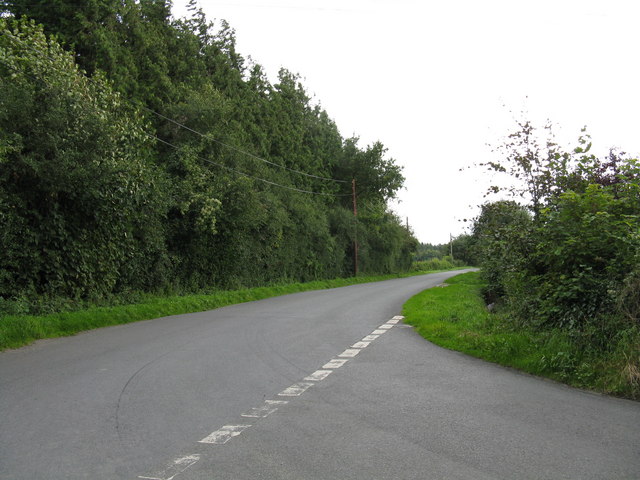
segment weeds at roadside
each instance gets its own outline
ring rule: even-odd
[[[591,345],[582,338],[576,338],[563,330],[534,330],[512,325],[504,313],[489,313],[481,296],[482,283],[477,272],[470,272],[448,279],[449,287],[429,289],[411,298],[405,305],[403,311],[407,323],[413,325],[424,338],[438,345],[506,366],[516,368],[532,374],[542,376],[578,387],[632,399],[640,400],[640,333],[638,329],[625,331],[625,335],[620,335],[616,344],[610,346],[605,350],[598,344]]]
[[[210,310],[234,304],[264,299],[271,297],[313,290],[328,289],[357,284],[412,276],[435,272],[413,272],[409,273],[374,276],[364,276],[317,281],[305,283],[294,283],[228,291],[220,291],[189,295],[156,295],[146,294],[132,295],[114,300],[112,305],[106,304],[75,303],[61,300],[50,303],[45,309],[43,300],[37,300],[39,310],[48,313],[35,315],[19,314],[7,314],[10,306],[6,305],[5,312],[0,311],[0,351],[9,348],[17,348],[29,344],[38,339],[66,336],[97,328],[122,324],[168,316]],[[20,299],[18,313],[29,310],[26,299]],[[138,300],[127,305],[126,300]],[[50,310],[59,307],[61,311]]]

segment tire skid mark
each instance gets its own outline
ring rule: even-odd
[[[302,381],[293,384],[276,395],[280,397],[299,397],[310,388],[319,382],[325,379],[334,371],[340,368],[366,348],[381,335],[387,332],[403,319],[403,316],[395,316],[328,362],[324,364],[322,368],[304,377]],[[256,421],[277,411],[279,407],[287,405],[289,401],[281,400],[265,400],[263,405],[254,408],[240,416],[254,420],[252,424],[243,424],[225,425],[198,442],[202,444],[213,445],[221,445],[225,444],[252,426]],[[174,460],[163,470],[152,476],[137,476],[142,480],[172,480],[200,459],[201,454],[185,455]],[[134,374],[133,378],[148,365],[144,365],[139,371]]]

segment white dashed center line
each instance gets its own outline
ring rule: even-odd
[[[317,371],[308,376],[303,379],[307,381],[317,382],[323,380],[329,375],[332,373],[332,370],[317,370]]]
[[[346,349],[346,350],[337,356],[341,357],[352,358],[356,356],[356,355],[360,353],[361,349],[356,348],[352,348],[350,349]]]
[[[366,348],[381,335],[385,333],[405,317],[395,315],[394,317],[354,344],[322,367],[304,378],[302,382],[295,383],[278,394],[281,397],[292,397],[299,396],[315,384],[327,378],[334,370],[339,368]],[[196,455],[188,455],[174,460],[163,470],[151,476],[139,476],[138,478],[144,480],[172,480],[181,473],[200,459],[200,454]],[[204,444],[215,444],[219,445],[227,443],[230,439],[239,435],[252,425],[225,425],[198,442]],[[243,417],[257,419],[263,418],[277,411],[278,407],[286,405],[289,401],[281,400],[266,400],[262,406],[253,408],[248,412],[241,415]]]
[[[309,388],[314,385],[314,383],[306,382],[299,382],[294,384],[278,394],[280,396],[298,396],[305,392]]]
[[[348,359],[333,359],[322,367],[324,368],[322,369],[336,369],[342,367],[345,363],[349,361]]]
[[[243,431],[252,426],[250,425],[227,425],[218,430],[211,433],[210,435],[199,441],[199,443],[218,444],[223,444],[227,442],[232,438],[239,435]]]
[[[188,455],[174,460],[162,471],[152,476],[138,476],[139,479],[154,480],[172,480],[173,478],[181,473],[200,459],[200,455],[194,454],[196,455]]]
[[[255,418],[263,418],[278,410],[278,406],[286,405],[289,402],[285,401],[271,400],[266,400],[264,405],[260,407],[256,407],[252,409],[247,413],[241,415],[242,417]]]

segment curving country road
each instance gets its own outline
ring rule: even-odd
[[[640,404],[583,392],[522,374],[433,346],[396,318],[408,297],[438,284],[456,272],[450,272],[278,297],[195,314],[183,315],[98,330],[67,338],[41,341],[29,347],[0,353],[0,479],[132,479],[182,480],[253,479],[550,479],[640,479]]]

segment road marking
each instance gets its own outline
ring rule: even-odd
[[[245,430],[252,425],[226,425],[220,429],[211,433],[210,435],[199,441],[199,443],[216,444],[223,444],[227,443],[230,439],[239,435]]]
[[[334,358],[324,365],[321,370],[317,370],[304,378],[304,382],[295,383],[278,394],[278,396],[299,396],[316,383],[322,381],[336,369],[341,367],[350,359],[357,355],[381,334],[385,333],[405,317],[395,316],[365,337],[337,356],[343,358]],[[194,454],[175,459],[162,471],[152,476],[137,476],[142,480],[171,480],[201,459],[199,454]],[[232,438],[239,435],[252,425],[225,425],[198,442],[206,444],[225,444]],[[266,400],[262,406],[253,408],[240,416],[254,419],[263,418],[277,411],[279,406],[286,405],[289,401],[279,400]]]
[[[337,356],[341,357],[345,357],[352,358],[356,356],[362,350],[358,349],[352,349],[354,348],[350,349],[346,349],[346,350]]]
[[[195,454],[193,455],[189,455],[174,460],[162,471],[152,476],[138,476],[139,479],[154,480],[171,480],[201,459],[199,454]]]
[[[326,369],[336,369],[342,367],[347,361],[348,363],[348,359],[332,359],[331,361],[326,364],[321,368]]]
[[[309,388],[314,385],[313,383],[303,382],[298,383],[294,384],[278,394],[280,396],[298,396],[305,392]]]
[[[304,380],[308,381],[317,382],[323,380],[329,375],[332,373],[332,370],[318,370],[316,371],[310,375],[304,378]]]
[[[275,405],[285,405],[289,402],[286,401],[274,400],[266,400],[264,406],[252,408],[248,413],[241,414],[242,417],[253,418],[264,418],[278,410],[278,407]]]

